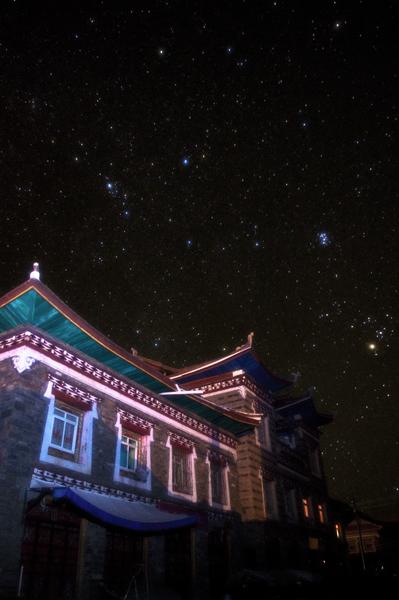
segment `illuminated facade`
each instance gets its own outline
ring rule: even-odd
[[[248,414],[258,414],[261,418],[259,426],[240,435],[237,448],[238,483],[242,523],[242,561],[247,568],[306,569],[322,570],[327,561],[334,525],[329,516],[328,496],[319,444],[319,427],[331,422],[331,417],[317,412],[310,394],[296,397],[293,381],[277,378],[264,367],[253,349],[250,340],[247,344],[239,348],[230,355],[219,360],[187,368],[170,376],[180,387],[189,385],[204,392],[202,397],[222,406]]]
[[[275,377],[264,368],[249,343],[223,359],[179,372],[124,351],[86,323],[40,282],[36,269],[29,280],[0,300],[0,470],[3,492],[0,498],[2,596],[16,595],[42,598],[97,598],[111,589],[122,597],[133,583],[152,596],[209,598],[212,593],[220,594],[228,574],[245,566],[261,568],[315,566],[323,560],[330,530],[327,495],[319,447],[318,427],[331,419],[316,412],[310,396],[293,399],[293,382]]]

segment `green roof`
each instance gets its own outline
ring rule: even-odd
[[[35,279],[31,279],[0,299],[0,334],[18,326],[30,323],[50,335],[66,343],[106,366],[157,394],[177,389],[175,385],[170,379],[128,352],[119,347],[77,315],[42,283]],[[239,434],[253,428],[257,424],[252,417],[215,405],[208,400],[187,395],[179,395],[168,401],[190,411],[233,434]]]

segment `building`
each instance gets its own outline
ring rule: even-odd
[[[207,597],[220,592],[228,575],[242,568],[320,567],[326,556],[332,529],[328,514],[328,500],[319,447],[318,427],[332,420],[316,412],[310,395],[294,398],[292,381],[275,377],[261,363],[249,343],[221,360],[178,371],[122,350],[77,315],[41,282],[36,269],[29,280],[0,299],[0,467],[1,597],[60,598],[109,597],[108,592],[124,597],[130,585],[140,587],[144,598]]]
[[[242,551],[241,564],[247,568],[310,569],[321,571],[328,562],[332,563],[332,550],[335,545],[334,524],[331,519],[328,507],[328,496],[319,444],[319,427],[331,422],[332,416],[317,413],[310,393],[296,397],[292,380],[278,378],[266,369],[252,347],[252,335],[248,342],[230,355],[218,360],[188,368],[171,375],[171,379],[180,385],[189,385],[204,392],[202,397],[219,405],[248,414],[260,414],[261,418],[260,426],[240,434],[237,449],[238,480],[242,522],[241,529]]]

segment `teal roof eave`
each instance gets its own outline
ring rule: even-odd
[[[24,284],[0,300],[0,333],[5,332],[18,326],[30,323],[53,337],[58,339],[151,391],[157,394],[175,389],[174,383],[167,378],[144,363],[140,364],[136,358],[114,344],[88,324],[71,310],[40,282],[29,281]],[[191,396],[182,395],[173,397],[173,403],[184,408],[205,419],[209,422],[233,434],[240,434],[254,428],[253,424],[231,417],[216,409],[207,406]]]

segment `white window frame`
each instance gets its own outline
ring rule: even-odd
[[[56,404],[53,409],[52,422],[52,433],[50,442],[50,446],[68,453],[73,454],[75,453],[79,425],[79,421],[81,417],[66,410],[67,406]],[[61,438],[61,443],[59,444],[53,439],[56,425],[56,421],[63,423]],[[73,430],[71,448],[66,447],[65,442],[66,432],[68,424]]]
[[[207,454],[205,462],[208,466],[208,491],[209,505],[215,508],[226,510],[231,510],[231,503],[229,483],[229,474],[230,470],[227,462],[225,465],[220,462],[220,464],[217,460],[213,460],[210,456],[208,452]],[[220,467],[221,484],[223,489],[223,502],[221,503],[217,502],[213,500],[212,472],[212,471],[212,463],[216,465],[218,463]]]
[[[134,472],[138,465],[138,459],[140,440],[139,440],[129,435],[125,432],[123,430],[121,438],[120,468],[125,470]],[[133,449],[133,466],[131,463],[130,465],[131,453]],[[126,460],[126,464],[122,464],[124,456],[126,456]],[[126,447],[126,455],[125,455],[123,451],[124,447]]]
[[[169,458],[168,481],[168,495],[177,498],[183,498],[190,501],[195,502],[197,501],[197,492],[195,466],[195,462],[197,457],[196,454],[195,446],[187,450],[187,467],[188,471],[191,475],[191,493],[186,493],[179,491],[173,489],[173,449],[174,445],[171,439],[171,435],[169,434],[167,439],[166,446],[169,450]]]
[[[152,484],[151,455],[150,448],[154,438],[153,435],[153,426],[149,430],[148,435],[140,435],[141,451],[146,457],[146,463],[144,468],[146,469],[147,477],[145,481],[141,481],[135,477],[129,476],[129,470],[132,474],[135,472],[121,466],[121,458],[122,438],[126,433],[128,437],[129,431],[123,427],[123,425],[120,413],[118,412],[115,426],[117,430],[117,442],[114,472],[114,479],[115,481],[129,485],[133,485],[143,490],[151,490]],[[136,454],[136,465],[137,463],[137,452]],[[135,439],[135,437],[129,439]]]
[[[52,391],[52,382],[49,380],[44,396],[49,401],[48,410],[40,455],[40,461],[54,465],[67,468],[76,472],[90,474],[92,466],[92,448],[93,426],[93,420],[98,418],[96,402],[92,402],[81,414],[81,430],[79,448],[76,448],[77,438],[75,438],[75,444],[74,453],[52,443],[52,437],[54,421],[54,409],[58,408],[56,398]],[[54,456],[48,452],[50,448],[58,449],[63,453],[63,457]],[[65,401],[60,409],[66,413],[67,406]],[[66,454],[71,454],[71,460],[65,457]],[[77,426],[75,434],[77,435],[79,426]]]

